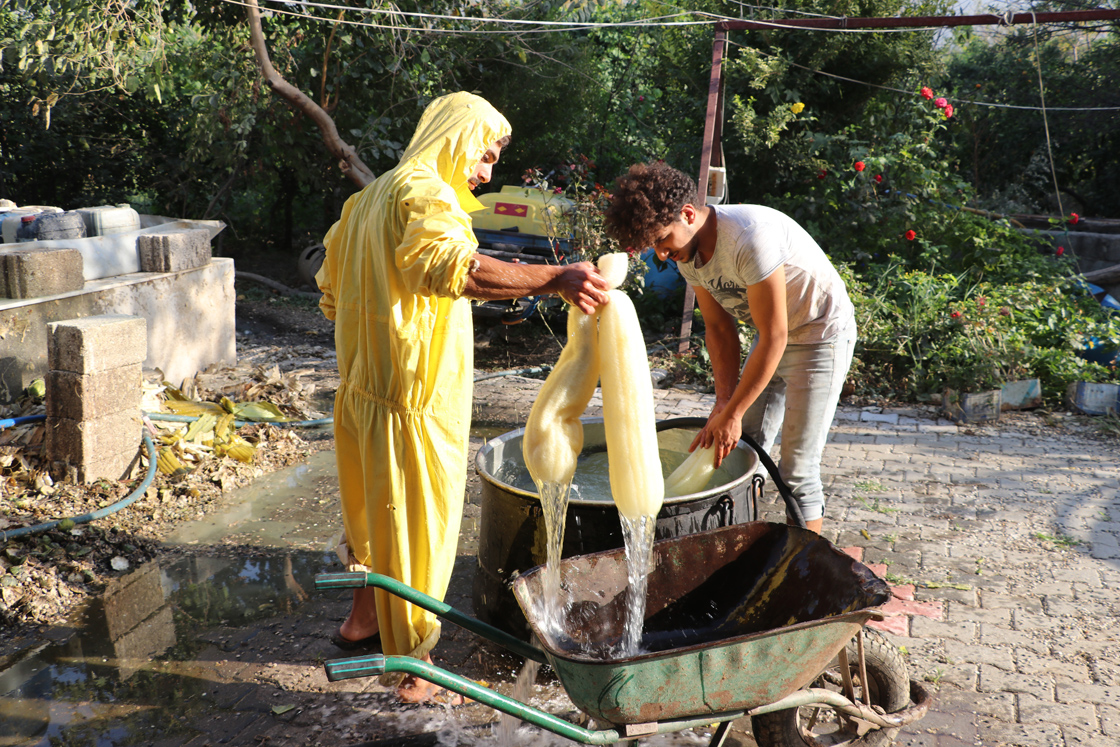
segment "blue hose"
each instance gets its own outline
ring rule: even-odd
[[[0,430],[28,423],[41,421],[46,419],[46,415],[30,415],[32,416],[27,416],[5,419],[0,419]]]
[[[145,432],[143,436],[143,443],[148,452],[149,464],[147,473],[140,485],[122,500],[110,505],[89,513],[68,519],[75,524],[87,523],[114,513],[126,507],[136,501],[147,489],[153,481],[157,467],[157,457],[155,447],[149,435]],[[56,527],[66,519],[59,519],[39,524],[0,532],[0,544],[21,536],[41,533]],[[45,416],[28,416],[32,418],[45,419]]]
[[[333,417],[315,420],[297,421],[250,421],[234,420],[235,427],[241,427],[247,424],[268,424],[280,426],[305,427],[313,427],[333,424]],[[156,421],[188,423],[198,420],[200,416],[183,415],[160,413],[147,413],[143,414],[151,420]]]

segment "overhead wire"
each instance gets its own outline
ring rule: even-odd
[[[258,6],[262,12],[274,13],[333,24],[339,23],[361,27],[399,31],[452,34],[564,33],[602,28],[647,28],[710,25],[713,20],[737,20],[733,17],[704,12],[683,10],[679,13],[620,22],[571,22],[456,16],[384,9],[358,8],[309,0],[268,0],[274,3],[336,10],[406,16],[425,19],[494,24],[534,24],[545,28],[519,29],[515,32],[498,29],[458,29],[370,23],[302,13],[275,8]],[[914,92],[859,80],[819,70],[792,62],[787,62],[792,66],[820,75],[877,89],[910,95]],[[801,31],[822,31],[836,33],[894,33],[936,30],[936,26],[913,28],[871,29],[827,29],[797,28]],[[954,99],[958,103],[966,103],[979,106],[1029,111],[1040,111],[1040,107],[965,99]],[[1120,107],[1047,107],[1048,111],[1082,112],[1105,111],[1120,111]],[[751,20],[778,29],[788,29],[780,20],[761,21]],[[228,4],[250,7],[254,5],[245,0],[221,0]],[[685,16],[702,16],[704,20],[686,21],[665,20]],[[728,45],[749,47],[727,38]],[[747,7],[777,10],[782,9],[742,4]],[[839,18],[822,14],[826,18]]]
[[[898,88],[859,80],[809,67],[786,59],[787,64],[816,74],[876,89],[908,95],[918,95],[916,92]],[[1031,111],[1041,111],[1043,107],[1007,104],[959,98],[955,99],[945,97],[950,101],[980,106]],[[1119,111],[1120,107],[1046,107],[1046,111],[1088,112],[1095,111]],[[780,57],[775,54],[762,51],[744,44],[727,39],[727,43],[732,46],[753,49],[766,57],[775,58]]]
[[[573,25],[556,27],[545,25],[553,22],[529,22],[536,24],[537,28],[519,29],[515,32],[504,29],[460,28],[454,29],[432,26],[428,27],[410,26],[401,24],[373,23],[321,16],[276,8],[271,6],[265,8],[257,6],[263,14],[272,13],[327,23],[395,31],[440,34],[490,34],[494,35],[564,33],[602,28],[633,27],[643,28],[654,27],[671,27],[711,25],[711,20],[679,21],[650,21],[643,19],[637,21],[615,22],[565,22]],[[483,23],[512,23],[517,19],[506,19],[464,16],[440,16],[432,14],[413,14],[420,17],[433,20],[450,19],[460,22]],[[253,3],[242,0],[221,0],[225,3],[245,7],[254,7]],[[289,4],[304,5],[304,0],[292,0]],[[341,7],[356,12],[365,9]],[[325,6],[336,9],[341,6]]]

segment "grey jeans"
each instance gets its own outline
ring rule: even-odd
[[[825,502],[820,473],[820,462],[848,370],[852,360],[857,331],[854,320],[844,331],[831,340],[820,343],[787,345],[774,376],[766,388],[745,414],[742,423],[743,431],[753,438],[769,453],[781,431],[779,471],[799,504],[806,521],[823,518]]]

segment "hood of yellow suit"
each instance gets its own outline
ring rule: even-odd
[[[481,97],[465,92],[456,92],[433,100],[424,111],[411,141],[405,151],[401,162],[423,164],[434,169],[442,180],[449,184],[455,191],[461,207],[469,214],[484,207],[471,193],[468,180],[490,145],[511,133],[511,125],[491,104]]]

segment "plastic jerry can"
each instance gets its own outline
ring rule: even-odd
[[[36,208],[16,208],[5,212],[0,219],[0,235],[2,235],[4,244],[14,243],[18,240],[16,235],[21,225],[22,218],[29,215],[34,216],[42,211]]]
[[[37,234],[35,227],[36,215],[30,214],[21,216],[19,227],[16,232],[16,242],[27,242],[36,240]]]
[[[77,209],[84,221],[87,236],[106,236],[140,230],[140,221],[138,213],[127,204],[120,204],[115,206],[107,205]]]
[[[31,240],[47,241],[52,240],[85,238],[87,234],[84,222],[80,213],[76,211],[68,211],[59,213],[44,213],[37,216],[34,221],[34,235]]]

